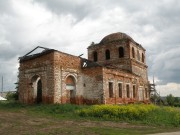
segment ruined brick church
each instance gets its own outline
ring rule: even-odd
[[[33,104],[34,103],[54,103],[93,104],[124,104],[138,102],[149,102],[149,97],[148,82],[145,49],[141,45],[136,42],[129,36],[127,34],[118,32],[106,36],[98,43],[93,43],[87,48],[88,52],[88,59],[83,58],[80,56],[75,56],[56,50],[42,47],[38,46],[30,52],[24,56],[19,58],[20,59],[19,76],[19,98],[20,102]],[[37,48],[41,48],[44,50],[38,53],[32,54]]]

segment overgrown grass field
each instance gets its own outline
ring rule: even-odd
[[[83,117],[94,117],[106,120],[124,121],[129,122],[136,122],[145,124],[150,125],[154,125],[173,126],[180,126],[180,112],[178,108],[166,107],[161,107],[153,105],[135,104],[137,105],[95,105],[88,108],[82,109],[78,111],[78,114]]]
[[[148,105],[142,104],[118,105],[91,105],[93,106],[82,105],[62,104],[63,105],[57,104],[52,104],[44,105],[46,104],[34,105],[28,105],[15,102],[0,102],[0,109],[11,110],[17,111],[21,109],[25,109],[26,110],[30,113],[35,114],[46,115],[55,117],[60,118],[69,118],[80,119],[84,118],[88,119],[104,120],[113,121],[134,122],[141,123],[149,125],[155,125],[172,126],[176,126],[176,127],[180,126],[180,109],[178,108],[173,107],[157,106],[152,104]]]
[[[80,105],[62,104],[64,105],[56,104],[52,104],[46,105],[42,104],[36,105],[28,105],[22,104],[15,102],[10,102],[4,101],[6,102],[0,102],[0,113],[8,113],[13,114],[13,113],[17,114],[19,113],[36,118],[44,118],[63,121],[66,123],[66,121],[72,121],[75,123],[81,123],[85,121],[89,123],[86,131],[83,127],[79,127],[78,131],[82,128],[82,133],[86,132],[90,134],[106,134],[107,129],[109,129],[108,132],[113,134],[122,133],[133,133],[134,135],[137,130],[137,134],[153,133],[156,132],[180,130],[180,109],[178,108],[160,106],[139,104],[123,105],[94,105],[90,106],[84,105]],[[135,125],[140,127],[134,129],[128,127],[122,128],[116,128],[121,127],[124,123],[128,123],[131,125]],[[110,123],[108,127],[100,125],[103,123],[104,124],[105,122]],[[93,127],[92,126],[94,122],[98,122],[102,123],[97,125]],[[74,130],[67,134],[75,134]],[[144,129],[144,127],[140,128],[143,125],[149,127]],[[112,125],[115,123],[116,127],[112,127]],[[69,128],[67,129],[65,127],[62,129],[70,130]],[[2,125],[0,123],[0,130]],[[58,127],[58,131],[60,130]]]

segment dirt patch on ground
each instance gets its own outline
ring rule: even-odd
[[[117,122],[105,121],[101,121],[81,120],[67,120],[57,119],[50,117],[38,116],[29,114],[24,111],[17,112],[13,112],[3,111],[0,110],[0,135],[51,135],[74,135],[78,134],[87,135],[91,135],[106,134],[106,130],[109,131],[109,129],[112,130],[117,130],[117,134],[122,129],[131,130],[133,131],[134,129],[139,130],[149,129],[153,129],[155,127],[151,127],[139,125],[134,125],[126,123]]]

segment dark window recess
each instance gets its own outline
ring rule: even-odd
[[[144,54],[142,52],[142,61],[144,64]]]
[[[130,98],[130,94],[129,85],[126,85],[127,98]]]
[[[106,59],[107,60],[111,59],[110,58],[110,51],[108,50],[107,49],[105,53]]]
[[[136,92],[135,85],[133,85],[133,98],[137,97],[136,96]]]
[[[113,96],[113,83],[111,82],[109,82],[109,97],[112,98]]]
[[[119,97],[122,98],[122,84],[120,82],[118,85],[119,93]]]
[[[123,47],[119,47],[119,58],[125,57],[124,56],[124,48]]]
[[[42,101],[42,83],[40,79],[37,84],[37,103],[41,103]]]
[[[98,60],[98,55],[96,51],[93,53],[94,62],[97,62]]]
[[[148,97],[148,91],[146,87],[145,89],[145,95],[147,99]]]
[[[134,47],[132,47],[132,57],[135,58],[135,54]]]

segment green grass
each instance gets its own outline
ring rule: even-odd
[[[49,104],[29,105],[23,104],[16,102],[0,102],[0,121],[3,121],[3,124],[0,124],[0,134],[10,134],[10,135],[15,133],[20,134],[26,134],[49,135],[64,134],[73,135],[77,134],[82,135],[86,134],[103,135],[126,135],[131,134],[136,135],[164,132],[180,131],[179,115],[180,109],[178,108],[166,107],[162,107],[151,105],[123,105],[119,106],[111,105],[105,105],[97,106],[99,105],[89,106],[85,105],[57,104]],[[6,130],[10,128],[12,130]]]
[[[129,134],[136,135],[144,135],[144,130],[146,131],[146,134],[155,133],[157,132],[155,131],[159,131],[158,129],[154,129],[153,133],[152,130],[153,129],[145,128],[147,129],[142,130],[142,128],[131,128],[134,130],[129,130],[129,128],[122,128],[124,129],[118,128],[106,128],[100,127],[102,128],[96,127],[88,129],[91,130],[92,130],[96,133],[100,135],[131,135]]]
[[[131,105],[96,105],[92,106],[80,105],[65,104],[59,105],[61,104],[49,104],[29,105],[23,104],[16,102],[0,102],[0,109],[12,111],[20,111],[25,110],[32,115],[36,115],[51,116],[55,118],[62,119],[83,119],[96,120],[121,121],[131,123],[137,123],[149,125],[164,126],[176,127],[180,127],[180,112],[178,108],[166,107],[161,107],[153,105],[145,105],[141,104]]]

